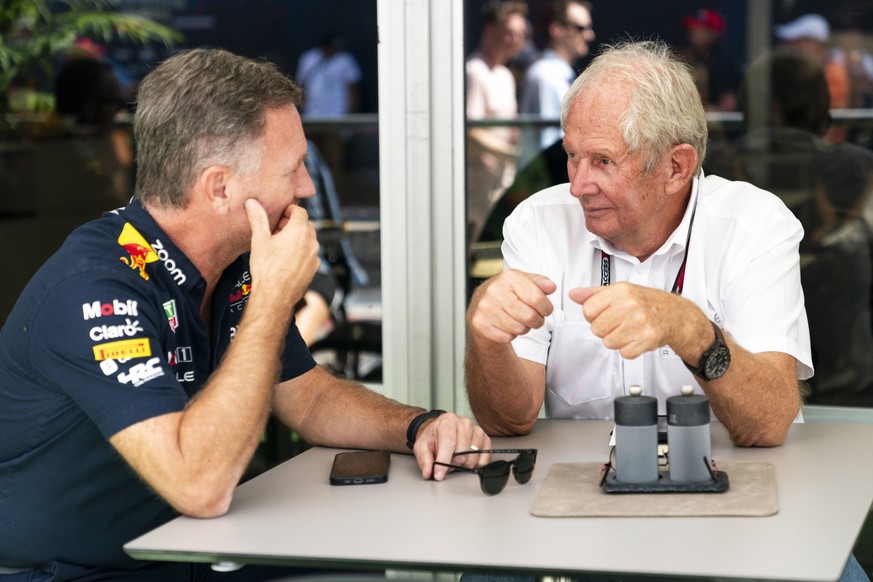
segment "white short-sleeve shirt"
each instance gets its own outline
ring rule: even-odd
[[[701,394],[699,383],[677,355],[667,346],[632,360],[623,359],[617,351],[605,348],[582,314],[582,307],[569,299],[570,289],[601,285],[601,249],[611,255],[611,282],[623,281],[670,291],[688,248],[682,296],[694,302],[714,322],[727,331],[738,344],[753,353],[773,351],[789,354],[797,360],[798,380],[812,376],[809,333],[801,285],[798,246],[804,232],[798,220],[776,196],[744,182],[732,182],[716,176],[704,176],[695,178],[690,203],[678,228],[657,252],[642,263],[586,230],[582,206],[569,192],[569,184],[558,185],[540,192],[522,202],[504,224],[504,267],[545,275],[558,285],[550,298],[555,308],[542,327],[514,340],[514,349],[520,357],[546,365],[547,381],[546,410],[552,418],[611,419],[614,398],[628,393],[629,386],[642,386],[644,394],[658,397],[660,413],[664,414],[666,397],[678,394],[682,385],[692,385]]]
[[[523,80],[519,105],[519,112],[525,114],[535,114],[547,119],[559,119],[562,100],[576,76],[576,70],[553,51],[547,48],[540,59],[529,68]],[[535,157],[538,152],[545,149],[564,136],[561,127],[545,127],[537,129],[527,129],[522,134],[522,156],[521,167]]]

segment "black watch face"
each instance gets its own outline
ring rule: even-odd
[[[723,376],[728,369],[730,362],[730,351],[725,347],[720,345],[709,357],[705,365],[705,377],[710,380],[717,379]]]

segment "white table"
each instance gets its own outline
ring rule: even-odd
[[[495,447],[540,449],[533,481],[522,487],[511,479],[503,493],[489,498],[481,493],[476,475],[453,473],[442,483],[423,481],[411,456],[394,454],[387,484],[337,487],[328,485],[328,475],[335,449],[314,448],[238,487],[229,514],[211,521],[180,517],[125,545],[129,554],[141,559],[253,563],[383,569],[457,571],[492,568],[551,574],[566,573],[636,574],[813,581],[836,580],[841,573],[873,499],[873,425],[795,424],[783,446],[774,448],[740,448],[732,446],[722,426],[713,424],[713,456],[716,461],[754,461],[774,464],[780,512],[768,517],[624,518],[538,518],[528,513],[553,462],[605,461],[611,422],[541,420],[529,436],[493,439]]]

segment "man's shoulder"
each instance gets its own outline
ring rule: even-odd
[[[744,181],[729,180],[716,175],[707,175],[700,181],[699,194],[699,207],[703,214],[716,218],[729,220],[746,226],[752,229],[766,228],[767,224],[773,224],[774,219],[779,218],[790,223],[796,223],[797,219],[780,198],[771,192]]]
[[[778,197],[768,191],[748,182],[737,180],[732,180],[713,174],[705,175],[700,181],[699,192],[701,202],[718,203],[730,202],[730,199],[766,203],[779,201]]]
[[[85,224],[74,230],[59,249],[43,264],[22,292],[22,296],[27,296],[37,304],[47,301],[52,295],[73,293],[78,290],[92,290],[101,294],[121,288],[129,288],[133,292],[147,293],[148,285],[146,266],[153,252],[140,234],[121,215],[109,213],[100,218]]]
[[[481,55],[473,53],[469,56],[465,62],[465,68],[467,72],[482,72],[487,71],[488,67]]]

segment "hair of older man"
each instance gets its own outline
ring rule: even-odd
[[[689,67],[663,41],[627,41],[612,45],[607,45],[577,78],[563,99],[561,107],[561,126],[566,132],[566,120],[573,101],[590,93],[588,89],[618,84],[630,87],[631,93],[628,107],[619,123],[625,144],[631,153],[640,153],[645,156],[647,172],[651,172],[674,145],[689,144],[697,151],[699,160],[694,175],[698,173],[705,157],[708,133],[704,108]]]
[[[227,165],[243,175],[258,168],[261,152],[258,140],[263,135],[266,110],[294,107],[299,110],[303,101],[303,90],[272,64],[235,55],[223,50],[194,49],[176,54],[163,62],[144,78],[139,88],[134,123],[134,135],[137,146],[136,194],[144,202],[169,207],[184,208],[187,204],[187,193],[200,173],[211,165]]]

